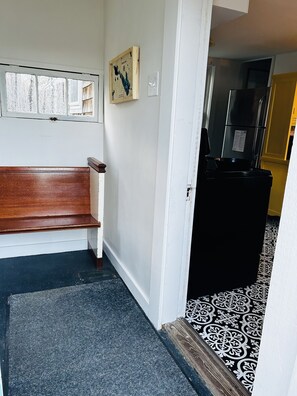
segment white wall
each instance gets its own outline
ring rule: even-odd
[[[131,46],[136,45],[140,46],[140,85],[139,100],[120,104],[109,104],[109,90],[107,78],[105,89],[105,141],[104,152],[108,175],[106,179],[105,225],[105,250],[142,305],[145,310],[148,302],[150,282],[154,205],[160,97],[147,97],[147,83],[148,75],[156,71],[161,71],[163,43],[164,13],[164,0],[141,1],[137,0],[122,1],[116,0],[106,0],[105,5],[106,40],[105,45],[106,75],[107,75],[108,61]]]
[[[40,63],[45,65],[52,64],[59,65],[63,67],[76,68],[81,71],[85,69],[98,70],[103,69],[103,59],[102,55],[104,43],[103,30],[103,0],[47,0],[43,1],[37,0],[1,0],[0,27],[0,38],[1,58],[17,60],[21,63],[25,61],[36,64]]]
[[[211,0],[183,0],[147,1],[131,0],[123,2],[107,0],[105,4],[106,10],[106,49],[105,53],[106,67],[108,60],[132,45],[140,45],[140,99],[130,103],[111,105],[108,99],[108,85],[106,86],[105,125],[105,160],[110,171],[106,184],[105,229],[105,251],[150,319],[158,329],[162,323],[174,320],[184,313],[189,259],[190,232],[193,200],[186,201],[187,184],[193,182],[193,190],[196,182],[195,172],[202,119],[203,99],[211,14]],[[157,70],[161,71],[161,82],[160,97],[147,98],[147,76]]]
[[[102,157],[103,153],[101,139],[102,141],[102,125],[97,123],[91,123],[64,121],[57,121],[53,122],[46,120],[19,119],[0,117],[0,165],[15,166],[15,165],[46,166],[86,166],[87,162],[87,156]]]
[[[289,53],[276,55],[274,67],[273,74],[280,74],[285,73],[296,72],[297,70],[297,52],[291,52],[293,53]]]
[[[103,22],[103,0],[53,0],[49,1],[31,0],[1,0],[0,27],[0,63],[6,63],[98,74],[103,70],[104,27]],[[103,124],[91,123],[20,119],[7,118],[1,117],[0,122],[0,165],[39,165],[86,166],[88,155],[103,160]],[[0,236],[0,258],[21,255],[35,254],[67,250],[86,249],[86,230],[64,232],[38,233],[24,235]]]

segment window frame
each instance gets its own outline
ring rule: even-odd
[[[97,123],[102,121],[103,116],[102,105],[103,100],[100,97],[102,90],[99,85],[101,83],[102,79],[100,75],[82,73],[47,69],[22,66],[8,65],[0,64],[0,86],[1,108],[0,113],[2,117],[14,118],[37,119],[64,121],[91,122]],[[5,73],[7,72],[34,75],[36,76],[36,86],[37,104],[38,102],[38,76],[45,76],[49,77],[62,78],[74,80],[86,81],[90,81],[94,83],[94,106],[93,110],[94,112],[93,116],[66,115],[56,114],[28,113],[7,111],[7,99],[6,82]],[[68,112],[68,82],[66,82],[66,108]]]

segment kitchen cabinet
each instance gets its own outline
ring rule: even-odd
[[[281,212],[285,187],[287,175],[290,154],[296,122],[297,108],[297,94],[296,90],[297,78],[297,73],[278,74],[272,77],[272,82],[268,113],[266,133],[261,158],[261,168],[266,169],[271,171],[273,178],[273,182],[270,197],[268,214],[274,216],[280,216]]]

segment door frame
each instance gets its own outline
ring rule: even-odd
[[[178,317],[184,316],[186,303],[190,253],[195,197],[198,160],[204,101],[204,91],[206,76],[210,29],[212,6],[212,0],[165,0],[165,16],[162,73],[162,92],[160,106],[159,134],[157,160],[155,204],[152,257],[152,267],[150,285],[149,308],[148,316],[156,328],[160,329],[162,324],[173,321]]]

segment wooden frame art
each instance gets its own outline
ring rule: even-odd
[[[120,103],[129,101],[134,100],[139,98],[139,47],[135,46],[131,47],[114,58],[109,62],[109,83],[110,103]]]

